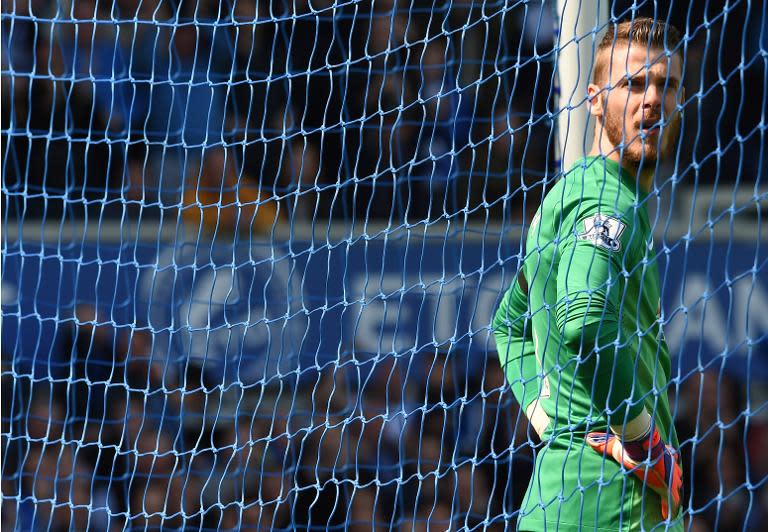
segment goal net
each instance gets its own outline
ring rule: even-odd
[[[523,238],[542,199],[562,175],[557,124],[563,114],[585,109],[584,94],[566,93],[555,72],[567,46],[596,46],[608,23],[647,15],[681,29],[685,94],[682,129],[675,157],[660,167],[647,201],[662,286],[661,319],[672,356],[669,388],[684,466],[685,522],[702,530],[753,528],[768,511],[764,449],[768,441],[768,320],[766,108],[766,3],[757,1],[687,2],[613,1],[607,20],[566,38],[558,5],[544,0],[483,2],[359,1],[60,0],[2,2],[2,526],[19,530],[514,529],[537,455],[544,449],[513,396],[493,344],[492,318],[525,255]]]

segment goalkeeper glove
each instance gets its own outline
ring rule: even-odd
[[[587,443],[595,450],[600,453],[611,457],[626,469],[630,471],[638,478],[661,497],[661,512],[664,520],[677,515],[682,496],[682,469],[677,460],[678,452],[670,446],[664,444],[658,431],[655,427],[651,426],[647,435],[635,440],[622,442],[618,436],[611,433],[599,432],[589,433],[586,438]],[[670,515],[670,504],[673,509]]]

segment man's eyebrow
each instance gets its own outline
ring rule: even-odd
[[[679,86],[681,81],[680,77],[670,74],[663,76],[645,72],[640,72],[633,75],[628,75],[622,78],[622,82],[630,81],[634,84],[639,83],[647,83],[648,78],[655,79],[660,78],[664,80],[667,85],[675,87]]]

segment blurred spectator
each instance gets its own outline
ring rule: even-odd
[[[681,446],[686,494],[695,513],[694,523],[701,529],[717,530],[721,528],[750,528],[764,511],[758,499],[750,503],[745,474],[745,460],[749,449],[744,444],[744,422],[738,422],[740,409],[746,399],[726,374],[707,370],[684,381],[675,403],[677,411],[675,424]]]
[[[467,142],[472,109],[468,91],[460,91],[456,81],[454,50],[449,39],[437,39],[424,47],[422,53],[418,54],[418,81],[416,90],[419,101],[424,101],[424,105],[418,107],[411,117],[417,132],[418,148],[408,171],[410,191],[413,197],[409,206],[409,218],[416,220],[425,217],[432,219],[454,212],[446,212],[449,196],[448,187],[458,187],[460,162],[457,154]],[[403,103],[412,105],[411,101]]]
[[[122,371],[124,354],[118,349],[118,334],[111,322],[98,312],[96,307],[81,303],[75,309],[74,316],[62,338],[62,342],[66,357],[70,363],[67,392],[70,421],[75,422],[80,429],[87,432],[98,431],[104,422],[110,418],[111,414],[105,403],[111,382],[123,380],[119,377],[113,381],[116,371]]]
[[[443,530],[451,530],[455,528],[457,519],[454,515],[450,499],[441,498],[433,502],[428,502],[421,504],[417,513],[413,518],[413,531],[428,531],[436,529]],[[411,519],[404,522],[407,527]]]
[[[284,151],[280,167],[281,171],[277,182],[278,190],[284,191],[284,201],[290,222],[310,222],[316,219],[318,215],[320,194],[318,187],[322,185],[319,180],[320,173],[319,156],[313,143],[294,139],[289,142]]]
[[[401,220],[405,212],[417,199],[410,196],[407,174],[408,163],[413,160],[416,146],[413,123],[404,116],[404,103],[411,101],[411,86],[398,72],[386,76],[374,75],[366,89],[364,104],[365,114],[354,128],[360,134],[350,135],[348,147],[350,154],[349,168],[354,185],[345,188],[356,219],[363,220],[370,218]]]
[[[236,233],[242,233],[247,236],[256,233],[267,233],[273,230],[278,220],[278,208],[276,203],[248,176],[236,170],[234,157],[222,148],[209,148],[203,153],[202,166],[199,175],[190,168],[187,186],[184,190],[184,218],[194,236],[202,231],[211,238],[217,237],[231,240]]]
[[[96,137],[104,136],[114,140],[126,138],[130,131],[130,121],[132,110],[132,86],[128,80],[128,65],[120,42],[118,25],[95,23],[103,20],[103,13],[99,12],[96,2],[92,0],[80,0],[73,4],[73,23],[64,26],[64,35],[61,41],[61,48],[64,70],[63,75],[73,81],[73,90],[83,93],[83,97],[92,100],[91,123],[97,126],[99,131],[90,132]]]
[[[349,529],[355,532],[359,532],[375,530],[382,530],[386,528],[387,521],[382,514],[382,508],[383,506],[381,498],[377,496],[377,489],[374,487],[366,488],[354,488],[351,492],[349,503],[348,517],[347,522]]]

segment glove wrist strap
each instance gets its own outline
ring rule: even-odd
[[[649,436],[651,430],[652,418],[644,407],[639,415],[623,424],[615,425],[611,424],[610,429],[612,433],[619,437],[621,441],[628,442],[640,440]]]

